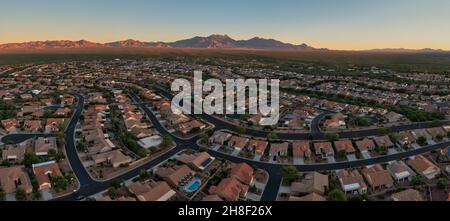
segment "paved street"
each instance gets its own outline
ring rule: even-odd
[[[78,101],[74,115],[69,124],[65,132],[66,138],[66,153],[71,166],[80,183],[80,188],[75,193],[53,200],[76,200],[80,198],[92,195],[105,190],[109,187],[110,181],[104,182],[96,181],[89,176],[78,156],[74,142],[75,128],[83,110],[84,102],[84,97],[77,95]],[[450,145],[450,141],[404,152],[392,153],[389,155],[365,159],[356,160],[349,162],[333,162],[322,164],[311,164],[295,165],[301,171],[329,171],[376,164],[402,159],[447,147]],[[115,180],[128,180],[138,175],[141,169],[149,169],[168,159],[181,150],[189,148],[196,150],[200,148],[196,143],[197,139],[196,137],[186,140],[181,139],[168,132],[138,96],[131,94],[132,98],[142,109],[152,122],[154,127],[159,133],[171,136],[177,145],[175,148],[142,166],[126,173],[116,178]],[[261,198],[262,201],[272,201],[276,199],[280,184],[282,179],[281,170],[281,165],[262,162],[230,155],[222,152],[210,149],[208,152],[212,156],[225,159],[235,163],[240,163],[244,162],[248,164],[253,165],[268,172],[269,178],[266,188]],[[17,134],[3,137],[2,142],[9,142],[18,143],[37,136],[48,136],[48,134]],[[221,129],[232,129],[229,124],[224,123],[211,116],[203,114],[204,119],[208,121],[210,120],[217,123],[221,126],[215,128],[216,130]],[[256,133],[263,133],[265,132],[253,131]]]

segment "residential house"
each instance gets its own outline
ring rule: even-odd
[[[41,120],[25,120],[24,123],[23,127],[24,131],[31,132],[38,132],[40,130],[41,126]]]
[[[363,194],[367,193],[367,185],[364,180],[363,176],[356,170],[346,171],[348,170],[342,170],[337,173],[337,177],[344,192],[348,194],[355,194],[353,195]]]
[[[411,181],[412,179],[416,174],[413,170],[406,165],[403,161],[396,161],[387,165],[387,169],[393,178],[396,183],[400,183],[408,181]]]
[[[184,123],[186,123],[190,121],[190,118],[183,114],[175,114],[171,113],[167,118],[170,125],[178,125]]]
[[[71,109],[66,107],[62,108],[58,108],[54,113],[55,115],[62,116],[68,116],[71,111]]]
[[[12,162],[21,162],[24,158],[24,157],[26,150],[26,146],[24,145],[5,145],[1,152],[2,152],[2,160]]]
[[[228,142],[228,146],[229,146],[235,149],[236,150],[240,151],[244,148],[245,148],[249,140],[248,138],[239,136],[233,135]]]
[[[233,136],[229,133],[228,133],[220,131],[216,131],[209,139],[209,143],[212,144],[216,144],[223,145]]]
[[[24,103],[22,107],[21,112],[25,113],[23,114],[32,113],[38,111],[42,108],[41,107],[40,103],[32,102],[26,102],[28,103]]]
[[[334,144],[337,152],[345,152],[347,154],[353,154],[357,151],[354,148],[352,143],[351,140],[341,140],[339,141],[335,141]]]
[[[237,201],[241,198],[243,198],[246,196],[249,187],[247,185],[243,184],[235,178],[231,177],[232,178],[228,178],[222,179],[220,183],[216,186],[214,186],[210,187],[209,192],[211,194],[216,194],[221,197],[228,201]]]
[[[317,172],[313,172],[311,173],[307,173],[303,175],[300,181],[291,183],[291,191],[295,194],[313,193],[312,192],[322,195],[329,189],[329,184],[328,175],[321,174]]]
[[[416,138],[408,131],[402,131],[395,134],[394,135],[395,138],[399,144],[403,146],[407,146],[412,144],[416,142]]]
[[[271,159],[277,160],[279,156],[280,157],[284,157],[288,156],[288,151],[289,143],[287,142],[283,142],[285,143],[271,143],[270,146],[269,155]]]
[[[342,113],[338,113],[334,115],[329,119],[325,120],[324,125],[326,128],[332,130],[345,128],[346,124],[345,121],[345,117]]]
[[[54,137],[40,137],[35,141],[34,150],[36,155],[39,156],[44,156],[48,155],[49,151],[52,150],[57,151],[57,147],[56,138]]]
[[[215,158],[211,156],[206,152],[200,152],[202,153],[186,154],[184,153],[178,156],[177,155],[177,160],[189,166],[191,169],[196,170],[203,170],[207,168],[214,160]]]
[[[357,147],[361,153],[371,151],[376,147],[374,141],[370,139],[366,138],[365,139],[358,141],[355,142]]]
[[[118,150],[113,150],[111,151],[94,155],[92,157],[93,160],[96,165],[103,164],[110,166],[114,168],[117,168],[121,166],[126,165],[132,162],[132,158],[122,153],[122,151]]]
[[[42,104],[43,105],[48,106],[52,106],[54,102],[54,99],[52,98],[43,98],[45,99],[41,99],[40,101]]]
[[[396,113],[391,111],[386,114],[385,113],[385,117],[389,123],[392,123],[400,121],[403,117],[403,115]]]
[[[267,148],[268,144],[268,142],[264,140],[261,140],[251,139],[247,145],[247,149],[250,151],[255,153],[256,154],[261,156],[264,155],[265,149]]]
[[[424,201],[422,194],[418,191],[413,189],[409,189],[402,191],[391,195],[391,199],[394,201],[406,201],[410,202],[415,201]]]
[[[157,169],[155,173],[158,176],[164,179],[167,183],[173,187],[179,187],[180,184],[185,182],[192,178],[195,174],[195,172],[191,170],[188,166],[184,165],[181,166],[163,167]]]
[[[13,119],[9,119],[3,120],[1,121],[2,125],[5,129],[7,132],[12,133],[16,133],[18,130],[19,125],[19,121],[17,119],[11,118]]]
[[[294,158],[298,158],[309,159],[311,156],[310,142],[308,141],[296,141],[292,143],[293,156]]]
[[[48,118],[46,122],[45,129],[46,132],[57,132],[61,129],[59,127],[65,123],[65,119],[63,118]]]
[[[334,156],[334,151],[331,142],[321,142],[319,143],[314,143],[314,148],[316,157],[317,156],[319,156],[323,158],[330,157]]]
[[[439,175],[441,171],[439,167],[434,164],[429,160],[425,157],[421,155],[417,155],[412,159],[408,160],[407,162],[415,171],[428,179],[433,179]]]
[[[425,138],[427,140],[431,140],[432,138],[433,137],[429,134],[427,132],[425,129],[418,129],[411,131],[411,132],[416,139],[419,139],[421,137]]]
[[[49,161],[51,162],[47,162],[38,164],[33,164],[32,167],[34,173],[38,184],[39,190],[49,189],[52,188],[52,178],[57,177],[63,176],[58,164],[54,161]]]
[[[254,176],[253,178],[254,171],[252,167],[245,163],[241,163],[239,164],[235,164],[231,166],[230,178],[231,177],[233,177],[237,179],[241,182],[247,185],[248,185],[252,184],[253,180]]]
[[[388,135],[383,135],[385,136],[379,136],[374,138],[374,140],[377,146],[381,148],[390,148],[394,147],[394,143],[393,143]]]
[[[207,127],[206,126],[206,125],[198,120],[194,120],[184,123],[182,123],[178,125],[178,129],[182,134],[186,134],[194,132],[196,130],[200,131],[201,130]]]
[[[128,188],[129,191],[136,196],[139,201],[166,201],[172,198],[176,193],[175,191],[171,189],[167,182],[163,181],[156,182],[152,180],[150,181],[144,182],[140,182],[140,181],[132,183]]]
[[[443,128],[439,127],[435,127],[433,128],[429,128],[425,130],[434,138],[436,138],[440,136],[441,137],[446,137],[447,135],[447,134],[444,130]]]
[[[146,137],[150,137],[156,134],[154,129],[148,128],[141,128],[133,127],[130,132],[134,135],[139,139],[146,138]]]
[[[18,188],[25,190],[26,193],[31,193],[33,188],[30,180],[24,167],[22,166],[12,166],[14,167],[10,167],[0,168],[0,186],[6,194],[15,193]]]
[[[380,164],[368,167],[367,167],[362,170],[362,174],[363,174],[367,182],[370,186],[372,190],[373,191],[380,190],[393,187],[393,182],[394,182],[389,172],[382,167]]]
[[[62,95],[61,100],[61,104],[64,105],[70,105],[74,104],[75,100],[75,97],[71,95],[67,94],[63,94],[65,95]]]

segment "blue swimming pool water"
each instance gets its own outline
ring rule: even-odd
[[[199,189],[201,185],[201,179],[197,178],[193,178],[195,179],[192,179],[189,183],[185,185],[183,189],[184,189],[185,192],[190,193],[191,193]]]

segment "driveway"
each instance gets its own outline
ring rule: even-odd
[[[388,151],[388,155],[391,155],[396,154],[399,152],[394,148],[389,148]]]
[[[293,159],[293,163],[296,165],[301,165],[305,164],[304,161],[304,159],[299,157],[294,157]]]
[[[232,153],[230,154],[233,156],[238,156],[240,152],[240,150],[234,149]]]
[[[368,159],[372,158],[369,152],[367,151],[363,152],[361,154],[364,159]]]
[[[43,202],[44,201],[52,200],[53,199],[53,195],[48,191],[50,190],[42,190],[41,193]]]
[[[349,162],[350,161],[356,161],[357,159],[356,155],[355,154],[351,154],[346,156]]]
[[[330,157],[326,157],[328,163],[335,163],[336,161],[334,157],[332,156],[328,156]]]

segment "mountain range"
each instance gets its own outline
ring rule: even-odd
[[[188,39],[171,42],[144,42],[131,39],[106,43],[97,43],[84,40],[76,41],[63,40],[55,41],[35,41],[20,43],[16,43],[0,44],[0,49],[48,49],[61,48],[65,49],[72,48],[99,48],[103,47],[118,48],[129,48],[152,47],[175,48],[196,48],[229,49],[253,49],[276,50],[327,50],[325,49],[317,49],[305,44],[297,45],[286,43],[272,39],[266,39],[257,37],[247,40],[235,40],[226,35],[212,35],[207,37],[195,37]]]
[[[330,49],[322,48],[315,48],[306,44],[295,45],[295,44],[286,43],[273,39],[268,39],[256,37],[246,40],[236,40],[226,35],[220,35],[216,34],[205,37],[199,37],[199,36],[188,39],[171,42],[144,42],[131,39],[106,43],[98,43],[84,40],[74,41],[67,40],[47,41],[33,41],[21,43],[14,43],[0,44],[0,50],[27,49],[27,50],[52,49],[91,48],[143,48],[147,47],[170,48],[189,48],[212,49],[248,49],[271,50],[309,51],[327,51]],[[413,49],[393,48],[394,49],[388,48],[384,49],[364,50],[368,52],[385,52],[394,53],[398,52],[411,53],[449,53],[447,51],[432,49],[421,49],[417,50]]]

